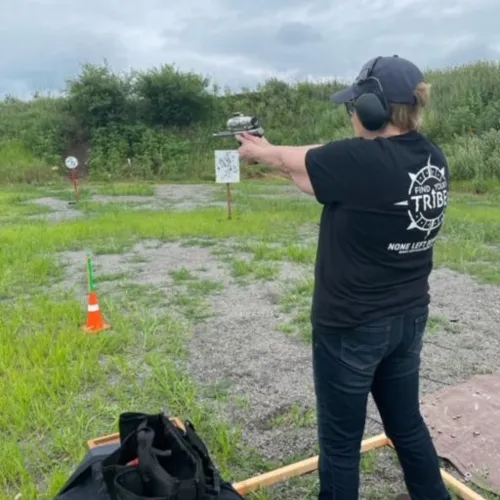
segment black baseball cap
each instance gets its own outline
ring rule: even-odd
[[[365,63],[362,68],[353,85],[332,95],[331,99],[334,103],[343,104],[356,99],[361,94],[363,89],[361,84],[364,79],[371,76],[377,79],[380,83],[385,97],[388,103],[403,104],[416,104],[416,99],[414,93],[418,84],[424,81],[424,75],[416,65],[408,60],[395,55],[374,58]]]

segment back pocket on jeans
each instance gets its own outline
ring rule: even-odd
[[[414,354],[418,354],[421,352],[423,345],[423,338],[424,336],[428,318],[428,314],[423,314],[413,320],[413,338],[411,344],[408,349],[408,352]]]
[[[341,360],[352,369],[362,372],[370,372],[375,370],[387,351],[389,343],[389,337],[390,327],[384,325],[377,328],[371,326],[365,330],[361,327],[352,332],[342,334],[341,343]]]

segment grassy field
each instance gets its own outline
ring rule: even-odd
[[[169,414],[193,420],[227,479],[238,480],[315,453],[314,423],[316,423],[307,368],[282,366],[272,356],[281,356],[290,365],[288,355],[308,359],[308,313],[319,206],[281,182],[244,182],[236,187],[234,217],[227,221],[223,189],[215,186],[158,186],[148,184],[83,185],[79,206],[68,205],[72,193],[68,185],[33,187],[5,187],[0,190],[0,456],[10,458],[0,463],[0,499],[51,499],[84,455],[86,440],[115,431],[118,413],[128,410],[156,412],[166,408]],[[453,279],[466,274],[467,282],[457,281],[457,309],[464,311],[467,289],[461,289],[458,284],[478,282],[496,291],[500,284],[500,188],[491,185],[487,195],[468,193],[465,185],[454,188],[443,237],[436,243],[436,265],[456,272]],[[363,498],[388,498],[402,487],[392,451],[372,452],[363,458]],[[85,322],[86,279],[83,260],[87,252],[93,252],[102,308],[113,329],[98,336],[82,334],[81,325]],[[317,486],[315,474],[251,497],[256,499],[313,499]],[[449,318],[433,315],[428,335],[443,341],[456,334],[449,332]],[[267,381],[260,393],[257,392],[255,380],[265,375],[251,371],[268,359],[283,371],[275,374],[267,372]],[[304,380],[304,401],[286,381]],[[229,339],[224,351],[210,351],[209,343]],[[284,383],[280,394],[265,389]],[[490,352],[492,368],[500,352]],[[452,375],[458,380],[476,369]],[[270,436],[264,444],[253,436]],[[274,408],[269,402],[281,398]],[[264,288],[269,295],[258,296]],[[481,363],[487,372],[488,360]],[[243,352],[247,346],[253,357]]]

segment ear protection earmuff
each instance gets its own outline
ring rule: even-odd
[[[353,106],[364,128],[370,131],[376,131],[381,129],[389,123],[390,119],[390,108],[386,100],[381,83],[376,77],[371,76],[374,68],[376,64],[381,57],[376,57],[372,62],[367,65],[365,70],[360,73],[355,82],[356,94],[359,96],[353,101]]]

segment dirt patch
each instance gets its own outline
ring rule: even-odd
[[[220,192],[224,192],[226,186],[201,184],[199,185],[160,185],[156,186],[156,196],[172,203],[184,203],[188,201],[199,204],[203,204],[211,202]]]
[[[56,222],[78,218],[83,216],[83,213],[75,208],[67,201],[65,201],[57,198],[45,197],[32,200],[29,200],[29,203],[34,203],[40,206],[46,207],[52,210],[51,212],[40,214],[32,215],[27,218],[37,220],[48,220]]]
[[[169,272],[187,269],[196,278],[208,280],[220,280],[223,271],[222,265],[213,259],[209,248],[185,246],[180,243],[163,244],[155,241],[144,241],[135,245],[131,251],[123,254],[100,255],[93,258],[96,280],[103,297],[119,298],[130,285],[141,287],[146,292],[161,292],[165,300],[158,300],[149,303],[148,312],[166,313],[165,307],[178,290],[176,287],[183,284],[183,280],[177,283]],[[72,289],[85,304],[86,298],[86,251],[60,253],[60,259],[66,270],[66,278],[56,286],[66,289]]]
[[[121,195],[117,196],[99,195],[93,195],[91,199],[93,201],[105,204],[117,203],[135,205],[135,208],[141,210],[167,210],[189,211],[198,209],[204,207],[212,207],[225,206],[225,202],[217,201],[216,198],[220,194],[222,187],[201,184],[203,185],[159,185],[155,187],[155,196]]]
[[[497,369],[500,352],[500,338],[498,326],[500,322],[500,287],[491,285],[482,284],[467,276],[445,269],[438,269],[431,275],[431,291],[432,295],[431,314],[443,320],[434,333],[428,333],[424,353],[422,372],[425,377],[431,378],[447,385],[464,381],[477,374],[492,373]]]
[[[201,184],[198,185],[156,185],[154,196],[126,195],[119,195],[115,196],[95,194],[88,199],[92,202],[106,204],[127,205],[130,210],[152,210],[191,211],[203,208],[226,208],[225,193],[225,186]],[[74,205],[71,205],[68,201],[53,197],[45,197],[28,201],[53,210],[51,212],[29,216],[29,219],[38,219],[56,222],[78,218],[85,214]],[[236,206],[240,203],[244,203],[244,197],[272,198],[283,197],[292,199],[299,198],[306,202],[311,201],[311,197],[301,193],[298,189],[288,186],[263,186],[260,193],[253,195],[239,195],[237,184],[233,189],[233,205]]]
[[[121,203],[142,204],[155,203],[155,197],[151,196],[125,195],[111,196],[107,195],[92,195],[92,201],[103,203]]]

